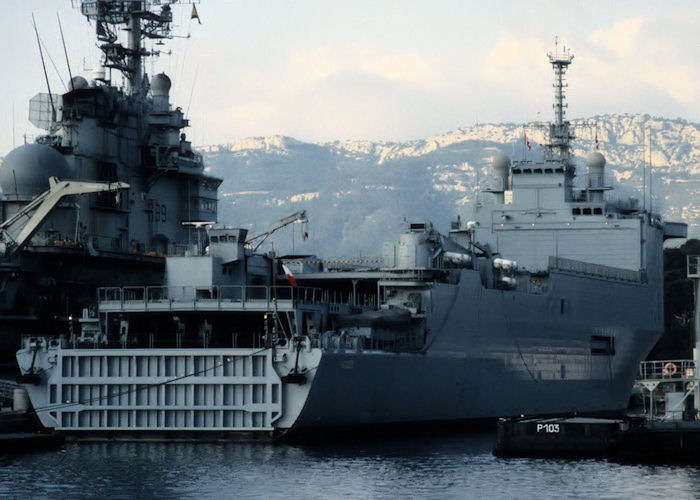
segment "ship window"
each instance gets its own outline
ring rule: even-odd
[[[535,170],[534,168],[534,173],[538,174],[542,174],[543,172],[544,171],[540,168],[536,168]]]
[[[549,173],[549,174],[553,173],[553,169],[549,168],[548,168],[544,170],[545,173]]]
[[[591,209],[589,208],[584,208],[583,211],[583,215],[591,215]]]
[[[212,236],[211,238],[211,242],[214,243],[218,243],[218,236]]]
[[[593,209],[593,213],[596,215],[602,215],[602,208],[598,207]]]
[[[572,209],[572,215],[581,215],[581,209],[579,208],[576,208]]]
[[[591,354],[598,355],[615,355],[614,342],[614,338],[607,336],[599,336],[595,335],[591,337]]]
[[[521,172],[521,170],[516,168],[513,168],[512,171],[513,174],[520,174]]]
[[[558,173],[562,173],[564,172],[563,168],[560,167],[554,170],[556,171],[554,172]]]
[[[524,169],[523,172],[525,174],[531,174],[532,172],[532,170],[528,168],[526,169]]]

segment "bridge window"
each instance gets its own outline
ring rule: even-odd
[[[602,215],[602,208],[598,207],[593,209],[593,213],[596,215]]]
[[[579,208],[576,208],[572,209],[572,215],[581,215],[581,209]]]
[[[582,213],[584,214],[582,215],[591,215],[591,208],[584,208]]]

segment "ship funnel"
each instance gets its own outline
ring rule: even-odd
[[[165,73],[161,73],[154,76],[151,82],[151,88],[153,99],[154,110],[157,112],[167,112],[169,109],[169,93],[171,86],[171,80]]]

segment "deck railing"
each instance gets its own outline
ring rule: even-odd
[[[159,286],[123,287],[104,287],[98,288],[98,302],[100,306],[121,305],[138,306],[142,305],[146,308],[153,306],[191,305],[195,308],[199,306],[225,306],[229,304],[264,304],[268,306],[275,302],[332,303],[335,299],[322,289],[309,287],[273,286],[254,286],[221,285],[223,286]]]
[[[635,282],[646,282],[646,274],[644,270],[631,270],[591,263],[559,257],[550,256],[548,265],[550,269],[555,269],[557,270],[602,277]]]
[[[683,380],[694,379],[696,366],[694,360],[658,360],[654,361],[644,361],[640,363],[638,376],[638,380],[682,381]]]

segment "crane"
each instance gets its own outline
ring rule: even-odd
[[[74,195],[111,191],[116,192],[129,188],[129,184],[122,182],[110,182],[61,181],[55,177],[49,177],[49,189],[37,197],[20,210],[12,217],[0,224],[0,255],[9,258],[23,248],[64,197]]]
[[[246,244],[252,247],[253,251],[257,250],[266,240],[270,236],[276,231],[288,225],[296,222],[300,222],[304,225],[302,231],[302,237],[304,240],[308,238],[308,233],[306,225],[308,224],[308,218],[304,209],[283,218],[269,225],[265,228],[254,233],[246,238]],[[253,245],[253,240],[260,240],[257,244]]]

